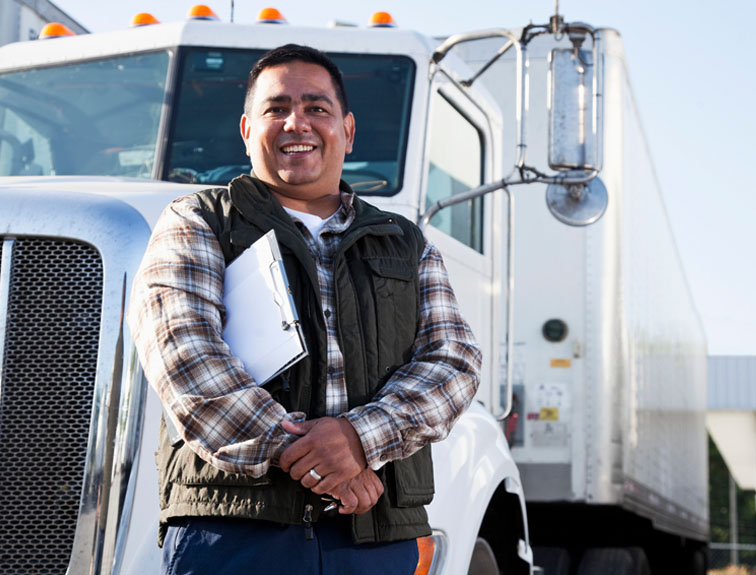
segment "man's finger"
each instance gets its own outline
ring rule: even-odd
[[[303,439],[298,439],[284,450],[284,451],[281,455],[279,462],[280,467],[286,472],[290,471],[291,466],[310,453],[311,449],[311,444]],[[281,425],[286,429],[284,425],[286,422]]]
[[[350,480],[367,466],[359,437],[352,426],[347,420],[338,418],[321,418],[312,421],[310,428],[305,435],[301,437],[285,449],[279,460],[279,465],[285,472],[290,473],[293,479],[298,480],[311,468],[316,467],[325,478],[325,484],[315,492],[322,493],[334,489],[340,484]],[[291,472],[295,465],[295,473]]]
[[[369,482],[375,492],[375,498],[376,502],[383,494],[384,492],[384,486],[380,479],[372,470],[367,470],[371,472],[368,474],[369,478]]]
[[[362,512],[364,513],[374,506],[383,494],[384,492],[384,487],[377,474],[370,469],[366,469],[360,476],[366,489],[370,498],[369,506]]]
[[[322,476],[313,468],[302,474],[299,479],[301,484],[307,489],[311,489],[317,485],[322,480]],[[314,471],[314,473],[311,472]]]
[[[316,484],[311,490],[317,494],[323,494],[332,492],[339,485],[349,481],[355,477],[355,473],[346,473],[342,471],[334,471],[324,476],[324,479]]]
[[[307,455],[301,458],[291,465],[288,472],[291,478],[298,482],[309,474],[310,470],[315,469],[317,474],[324,478],[332,471],[331,467],[325,463],[319,462],[312,456],[308,453]]]
[[[310,431],[317,421],[317,419],[313,420],[309,420],[300,422],[295,422],[287,420],[282,421],[281,425],[284,430],[288,433],[295,435],[301,436],[305,434]]]
[[[359,500],[355,493],[350,489],[346,488],[341,490],[338,498],[341,504],[339,507],[339,513],[344,514],[352,514],[359,504]]]
[[[367,493],[369,498],[373,501],[377,501],[381,494],[375,484],[372,480],[367,478],[363,481],[363,485]]]
[[[364,482],[359,482],[358,480],[352,488],[358,500],[358,504],[352,512],[359,515],[366,513],[374,504],[377,499],[372,498]]]
[[[366,469],[350,481],[337,487],[335,491],[330,494],[340,499],[342,504],[339,508],[339,514],[355,514],[359,515],[365,513],[375,506],[383,492],[383,488],[376,474],[371,469]]]

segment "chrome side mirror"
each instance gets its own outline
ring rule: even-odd
[[[548,208],[557,219],[566,224],[574,226],[583,226],[591,224],[601,218],[608,204],[608,195],[605,187],[596,175],[602,166],[603,114],[603,75],[599,65],[601,56],[597,48],[598,36],[590,27],[576,23],[564,27],[574,47],[551,50],[550,54],[548,110],[549,114],[548,165],[558,173],[547,188],[546,199]],[[592,51],[581,49],[582,45],[590,33],[593,43]]]
[[[565,224],[578,227],[590,225],[599,220],[606,210],[608,203],[608,194],[605,186],[599,177],[593,177],[590,181],[583,183],[566,183],[562,184],[554,183],[548,185],[546,192],[546,201],[548,209],[556,219]],[[583,173],[568,172],[568,174],[577,176]]]
[[[590,171],[599,169],[598,160],[596,131],[597,131],[594,99],[594,69],[592,52],[584,50],[554,49],[550,55],[549,84],[549,131],[548,162],[551,169],[559,171],[568,170]]]

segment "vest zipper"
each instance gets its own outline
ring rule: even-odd
[[[304,525],[305,539],[308,541],[313,539],[312,514],[313,509],[313,505],[307,503],[304,508],[303,525]]]

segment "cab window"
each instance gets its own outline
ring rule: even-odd
[[[98,175],[152,178],[161,113],[164,101],[169,52],[155,52],[10,72],[0,75],[0,176],[45,175]]]
[[[437,91],[432,97],[430,118],[431,132],[429,144],[429,168],[427,184],[426,209],[441,199],[459,194],[481,185],[483,170],[483,153],[481,133],[449,100]],[[431,219],[431,225],[479,252],[483,252],[482,197],[443,209]]]

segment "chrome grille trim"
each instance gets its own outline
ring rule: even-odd
[[[3,393],[3,376],[4,350],[7,325],[7,317],[10,286],[11,260],[14,241],[11,237],[0,242],[0,402],[2,401]]]

